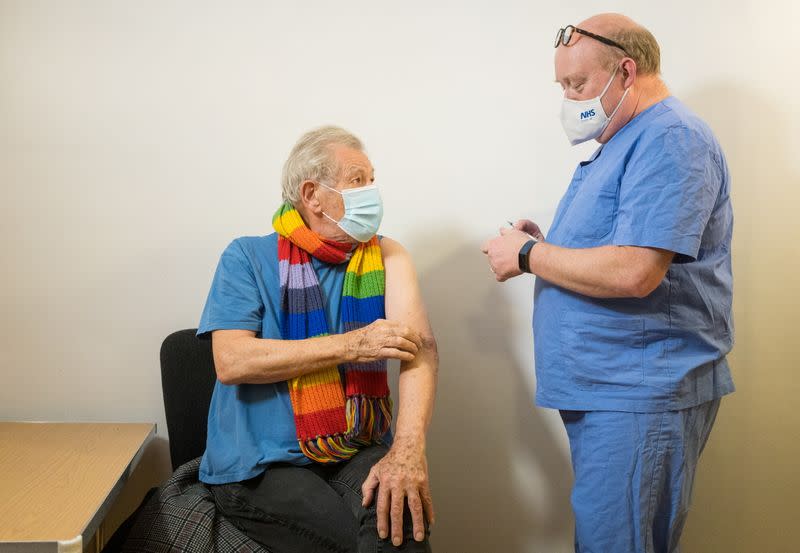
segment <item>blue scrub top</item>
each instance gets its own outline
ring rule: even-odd
[[[200,466],[200,480],[211,485],[246,480],[264,472],[270,463],[282,461],[303,466],[311,461],[299,450],[292,407],[287,383],[226,385],[216,381],[209,410],[207,444]],[[224,251],[219,262],[199,325],[198,335],[202,337],[214,330],[232,329],[253,330],[259,338],[280,339],[280,286],[277,257],[277,233],[262,237],[244,237],[234,240]],[[324,263],[312,257],[312,264],[319,280],[326,307],[328,327],[339,334],[344,331],[340,319],[340,304],[347,263],[332,265]]]
[[[710,128],[677,99],[670,97],[640,113],[594,153],[591,159],[580,163],[558,207],[546,241],[562,247],[577,248],[620,245],[660,248],[676,253],[674,261],[657,289],[646,298],[596,299],[568,291],[541,278],[536,279],[533,321],[537,383],[537,405],[559,409],[653,412],[690,408],[734,391],[726,356],[733,345],[731,247],[733,217],[730,199],[730,179],[724,155]]]

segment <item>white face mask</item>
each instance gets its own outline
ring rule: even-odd
[[[607,116],[603,108],[601,100],[610,86],[617,72],[618,67],[599,96],[591,99],[578,101],[564,98],[562,103],[561,114],[561,121],[565,132],[571,144],[576,145],[600,136],[621,105],[630,88],[626,89],[621,99],[610,115]]]
[[[377,233],[383,214],[382,200],[376,184],[340,191],[323,184],[318,184],[343,196],[344,206],[344,215],[338,222],[323,211],[324,216],[338,225],[341,230],[358,242],[367,242]]]

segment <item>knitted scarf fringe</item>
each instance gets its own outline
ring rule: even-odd
[[[352,396],[347,399],[346,408],[346,415],[348,427],[348,433],[328,436],[319,436],[313,439],[299,442],[300,450],[310,459],[318,463],[324,464],[337,462],[349,459],[358,452],[358,446],[364,446],[376,443],[383,443],[383,438],[389,430],[392,418],[393,403],[391,397],[378,397]]]

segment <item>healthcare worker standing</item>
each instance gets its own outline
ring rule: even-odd
[[[734,391],[726,356],[733,344],[731,255],[732,215],[729,172],[721,148],[709,127],[669,92],[660,75],[660,50],[652,33],[628,18],[617,14],[602,14],[559,30],[556,37],[555,74],[564,91],[561,120],[572,145],[594,139],[601,144],[589,160],[580,163],[561,201],[546,240],[534,222],[522,219],[482,247],[499,282],[527,272],[536,275],[533,323],[537,381],[536,404],[559,410],[569,438],[575,481],[572,498],[576,524],[575,549],[581,553],[676,552],[689,507],[696,466],[717,414],[721,397]]]

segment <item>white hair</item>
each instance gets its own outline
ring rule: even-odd
[[[282,198],[296,206],[300,199],[300,187],[303,182],[308,181],[320,182],[332,186],[339,170],[336,159],[333,153],[333,147],[339,145],[363,151],[363,145],[359,139],[344,129],[336,126],[324,126],[308,132],[301,137],[291,151],[284,165],[282,175]]]

